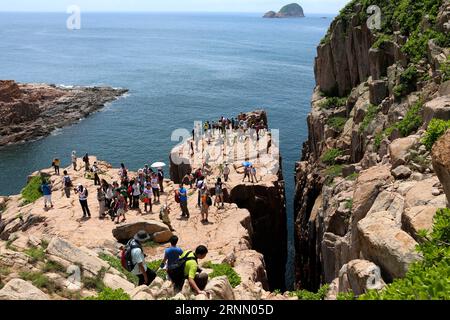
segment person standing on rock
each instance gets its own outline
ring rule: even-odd
[[[47,210],[47,204],[49,204],[49,208],[53,208],[52,200],[51,198],[52,192],[52,188],[50,184],[49,184],[47,180],[43,179],[41,187],[41,190],[43,194],[44,198],[44,210]]]
[[[223,184],[221,178],[218,178],[216,183],[215,186],[215,198],[214,205],[217,205],[217,207],[220,201],[222,204],[222,209],[224,206],[224,199]]]
[[[102,187],[99,187],[97,190],[97,198],[99,205],[99,219],[103,219],[105,216],[106,207],[105,202],[106,197]]]
[[[76,151],[72,151],[71,159],[74,171],[77,171],[77,160]]]
[[[202,218],[201,222],[206,224],[209,223],[208,217],[209,213],[209,209],[212,204],[212,202],[211,198],[209,194],[209,190],[207,188],[205,184],[202,188],[201,193],[201,212]]]
[[[204,176],[200,176],[197,180],[196,185],[196,189],[198,190],[197,205],[200,209],[201,205],[201,193],[202,189],[205,184],[205,178]]]
[[[114,193],[113,186],[108,183],[104,178],[102,181],[102,189],[105,195],[105,206],[106,210],[112,209],[111,208],[112,201],[114,197]]]
[[[94,162],[93,166],[92,166],[91,170],[94,174],[94,185],[98,185],[100,186],[101,184],[99,176],[98,177],[99,169],[97,163],[98,162]]]
[[[146,184],[146,186],[143,193],[144,195],[144,200],[143,198],[144,203],[144,207],[145,213],[152,213],[152,199],[153,193],[152,189],[151,184]],[[147,210],[148,206],[150,210],[149,211]]]
[[[128,173],[126,168],[124,164],[122,162],[121,164],[121,168],[119,170],[119,175],[121,179],[122,184],[123,182],[128,180]]]
[[[83,162],[85,163],[85,172],[89,172],[90,170],[90,166],[88,153],[87,152],[83,158]]]
[[[53,159],[52,165],[54,168],[55,175],[60,175],[60,160],[58,158],[54,158],[56,159]]]
[[[145,261],[145,255],[142,246],[142,244],[149,240],[150,240],[150,236],[144,231],[139,231],[134,237],[131,244],[132,247],[131,252],[131,260],[134,267],[132,273],[137,276],[139,280],[138,282],[138,286],[145,285],[149,286],[153,281],[156,277],[156,273],[150,269],[148,267]]]
[[[83,218],[90,218],[91,216],[90,210],[89,209],[87,200],[88,196],[88,191],[83,185],[79,184],[75,190],[74,190],[76,194],[78,194],[81,207],[83,211]]]
[[[137,179],[136,179],[133,184],[132,186],[133,204],[133,209],[135,209],[139,210],[139,201],[141,193],[141,190],[140,185]]]
[[[228,182],[230,171],[230,169],[228,163],[225,163],[225,165],[223,169],[224,181],[227,182]]]
[[[187,191],[183,184],[180,184],[180,187],[178,191],[179,194],[180,206],[182,213],[181,217],[188,218],[190,217],[190,214],[188,208],[188,198]]]
[[[117,220],[116,220],[115,224],[119,224],[120,217],[123,217],[121,222],[125,222],[126,220],[126,216],[125,216],[127,209],[127,202],[123,194],[118,190],[116,192],[116,199],[114,211],[116,212],[116,216]]]
[[[152,176],[150,183],[151,185],[154,197],[154,202],[160,202],[160,185],[158,176],[155,172]]]
[[[164,193],[164,173],[162,169],[163,168],[159,168],[158,171],[158,175],[160,190],[161,193]]]
[[[72,187],[73,189],[73,184],[69,175],[68,174],[67,170],[64,170],[63,174],[64,174],[63,180],[62,182],[64,190],[65,196],[68,198],[70,198],[71,192]]]

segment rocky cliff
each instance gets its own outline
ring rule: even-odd
[[[115,89],[107,87],[82,87],[66,88],[42,84],[19,84],[13,81],[6,81],[0,80],[0,146],[28,141],[47,136],[54,130],[71,124],[102,108],[107,103],[115,100],[127,92],[127,90],[121,89]]]
[[[333,293],[352,291],[357,295],[364,293],[369,288],[379,290],[394,279],[404,277],[410,264],[422,258],[415,248],[420,240],[420,230],[431,230],[437,209],[446,207],[448,203],[444,192],[448,187],[448,153],[439,152],[441,158],[431,155],[431,146],[444,131],[450,116],[449,37],[450,1],[428,1],[405,5],[409,1],[351,1],[334,21],[318,48],[315,64],[316,86],[312,99],[312,109],[307,120],[309,136],[303,147],[302,159],[296,166],[295,227],[296,243],[296,278],[298,287],[315,290],[325,283],[332,284]],[[383,20],[379,29],[368,28],[367,20],[371,18],[367,11],[370,3],[380,6]],[[378,280],[370,288],[368,278]],[[438,149],[446,148],[443,141]]]

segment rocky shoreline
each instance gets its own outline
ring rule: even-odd
[[[6,81],[0,80],[0,147],[8,145],[22,143],[38,139],[49,135],[55,130],[72,124],[103,108],[107,103],[111,103],[129,91],[125,89],[119,89],[108,87],[72,87],[68,88],[45,84],[20,84],[13,81]]]

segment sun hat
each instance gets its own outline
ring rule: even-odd
[[[144,242],[150,239],[151,238],[148,233],[143,230],[139,231],[134,237],[134,240],[141,241],[139,242]]]

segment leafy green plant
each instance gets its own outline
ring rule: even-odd
[[[327,119],[327,124],[335,130],[339,132],[340,132],[344,129],[345,123],[346,125],[347,120],[345,117],[341,117],[337,116],[335,117],[331,117]]]
[[[380,291],[370,291],[359,297],[363,300],[430,300],[434,299],[441,300],[450,300],[450,270],[450,209],[447,208],[438,210],[434,218],[434,224],[431,234],[424,231],[419,232],[422,239],[417,247],[418,251],[423,255],[423,260],[411,264],[406,275],[403,279],[397,279]]]
[[[136,285],[138,284],[138,277],[125,269],[122,266],[120,259],[104,253],[99,253],[99,258],[105,261],[113,268],[125,275],[128,281]]]
[[[353,207],[353,199],[350,199],[346,201],[345,204],[345,208],[349,210],[351,210]]]
[[[343,154],[342,150],[336,149],[332,148],[334,149],[329,149],[329,150],[325,152],[321,158],[321,161],[326,164],[330,165],[334,165],[336,162],[336,158],[337,158],[343,155]]]
[[[41,198],[43,194],[42,193],[41,189],[42,181],[43,177],[39,176],[36,176],[31,178],[27,185],[22,189],[21,194],[23,199],[26,205],[27,204],[33,203],[37,200]]]
[[[95,291],[100,292],[104,290],[106,286],[105,285],[103,281],[104,275],[105,277],[106,269],[102,268],[95,277],[87,277],[83,276],[82,278],[82,282],[85,288],[90,289],[97,290]]]
[[[447,61],[441,64],[440,69],[443,78],[443,82],[448,81],[450,80],[450,57],[447,57]]]
[[[24,280],[26,281],[30,281],[34,286],[41,289],[45,289],[50,293],[51,293],[55,292],[56,288],[56,284],[41,272],[34,272],[24,271],[19,273],[19,277]]]
[[[323,286],[319,289],[317,293],[315,293],[305,290],[300,290],[291,292],[289,295],[293,297],[296,296],[300,300],[324,300],[328,292],[330,287],[329,284]]]
[[[337,296],[337,300],[356,300],[356,298],[353,292],[347,292],[345,293],[339,293]]]
[[[423,122],[422,113],[423,104],[422,100],[417,101],[408,111],[403,119],[394,126],[399,130],[401,134],[405,137],[409,135],[415,131],[419,129]]]
[[[333,182],[335,178],[342,175],[343,167],[343,165],[334,165],[329,167],[325,170],[325,172],[326,178],[324,183],[326,184],[324,185],[330,186]]]
[[[219,264],[214,264],[211,262],[206,262],[203,266],[208,269],[212,269],[213,271],[210,275],[209,273],[209,278],[211,279],[222,276],[227,276],[228,279],[230,283],[233,288],[237,287],[241,282],[241,277],[236,272],[230,265],[225,263]]]
[[[432,119],[425,134],[425,136],[422,140],[422,143],[426,146],[428,150],[431,150],[435,142],[449,129],[450,129],[450,120],[446,121],[438,119]]]
[[[66,271],[66,268],[60,264],[56,262],[52,261],[46,261],[42,270],[46,273],[52,272],[56,272],[63,273]]]
[[[379,111],[379,109],[377,106],[370,104],[369,104],[368,108],[362,123],[361,124],[359,130],[360,133],[362,133],[366,131],[368,127],[372,122],[375,118]]]
[[[347,101],[347,97],[327,97],[326,99],[319,104],[319,106],[321,109],[325,109],[338,108],[346,105]]]
[[[116,301],[131,300],[131,297],[122,289],[120,289],[114,290],[108,287],[106,287],[101,290],[97,296],[84,298],[84,300],[93,300],[112,301]]]
[[[163,279],[166,279],[166,272],[163,270],[158,270],[162,262],[162,260],[155,260],[148,263],[147,262],[147,267],[152,270],[155,271],[156,271],[157,276]]]
[[[379,34],[377,38],[377,39],[372,46],[372,48],[376,49],[379,48],[385,43],[393,40],[393,36],[392,35],[384,34]]]
[[[354,181],[358,178],[359,174],[355,172],[356,173],[353,173],[346,177],[346,180],[353,181]]]
[[[32,247],[30,248],[25,250],[24,253],[30,257],[30,261],[31,263],[35,263],[39,261],[44,261],[45,257],[45,253],[43,248],[36,247]]]

